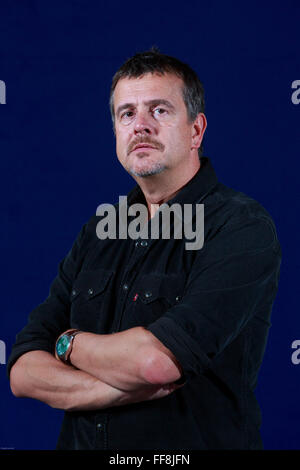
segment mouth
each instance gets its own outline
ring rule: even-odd
[[[146,144],[139,144],[134,147],[133,150],[134,151],[141,149],[155,149],[157,148],[150,145],[145,143]]]

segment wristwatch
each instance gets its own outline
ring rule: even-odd
[[[63,362],[69,364],[71,364],[70,359],[70,355],[72,351],[73,346],[73,342],[76,335],[80,333],[83,333],[83,331],[76,329],[69,329],[63,333],[59,336],[56,342],[55,349],[55,354],[56,358],[61,360]]]

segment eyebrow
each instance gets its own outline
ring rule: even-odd
[[[167,107],[169,109],[173,111],[175,108],[173,104],[169,101],[164,99],[153,99],[151,100],[146,101],[143,103],[147,106],[151,106],[151,107],[159,105],[163,105]],[[117,118],[124,109],[132,108],[136,107],[134,103],[123,103],[125,104],[121,105],[117,108],[116,114]]]

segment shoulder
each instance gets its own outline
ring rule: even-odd
[[[218,233],[233,232],[241,238],[252,236],[256,241],[256,245],[260,239],[264,246],[274,244],[278,244],[276,229],[274,221],[271,215],[261,203],[244,193],[231,188],[219,182],[215,187],[213,192],[209,194],[203,202],[204,208],[206,231],[212,237]]]
[[[253,198],[242,192],[231,188],[222,183],[218,183],[211,194],[207,196],[204,202],[206,210],[208,211],[208,216],[214,210],[220,221],[228,224],[235,223],[241,219],[252,218],[250,217],[265,219],[274,224],[272,216],[262,204]]]

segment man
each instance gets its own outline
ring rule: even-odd
[[[8,363],[12,393],[18,397],[31,397],[66,411],[57,449],[257,449],[262,447],[260,435],[260,411],[254,392],[266,342],[271,311],[277,289],[281,254],[272,218],[261,205],[244,194],[230,189],[218,181],[209,159],[202,156],[202,141],[206,126],[202,86],[196,74],[187,65],[154,49],[128,59],[113,78],[110,101],[118,160],[138,183],[127,197],[127,205],[144,204],[149,212],[144,227],[151,224],[163,207],[192,205],[193,212],[188,222],[191,227],[197,226],[197,205],[204,204],[204,246],[195,250],[186,248],[186,237],[165,239],[152,237],[133,239],[129,237],[99,239],[96,233],[101,216],[95,216],[83,227],[71,250],[60,264],[58,274],[51,287],[49,297],[31,313],[28,323],[18,336]],[[117,221],[117,227],[124,229],[121,217]]]

